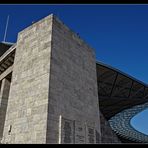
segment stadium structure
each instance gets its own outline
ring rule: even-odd
[[[29,143],[56,144],[90,144],[113,143],[148,143],[148,136],[136,130],[131,124],[131,120],[134,116],[148,107],[148,85],[127,74],[126,74],[119,70],[96,60],[94,50],[77,35],[55,16],[51,14],[28,27],[18,33],[17,43],[0,42],[0,47],[0,143],[5,144],[20,143],[25,144]]]

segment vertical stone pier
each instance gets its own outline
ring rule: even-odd
[[[100,131],[99,106],[98,99],[97,87],[96,66],[96,61],[94,51],[81,39],[77,35],[61,22],[58,18],[54,17],[53,19],[52,32],[52,43],[50,72],[49,95],[48,111],[47,138],[47,143],[99,143]]]
[[[51,51],[51,41],[52,19],[52,15],[43,19],[28,27],[19,33],[18,36],[16,48],[14,64],[12,78],[12,82],[11,86],[10,91],[8,106],[3,138],[2,142],[5,143],[46,143],[47,112],[49,99],[48,97],[49,89],[49,82]],[[11,133],[8,132],[11,126]]]
[[[13,72],[6,118],[2,142],[5,143],[100,143],[100,125],[99,106],[97,88],[96,63],[94,51],[82,40],[78,36],[62,23],[59,19],[52,15],[50,15],[37,22],[20,32],[18,36]]]
[[[5,120],[7,107],[9,93],[10,85],[9,79],[8,81],[6,78],[4,78],[1,83],[0,96],[0,141],[1,141],[3,134],[3,132]]]

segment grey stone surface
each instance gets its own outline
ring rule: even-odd
[[[80,121],[65,119],[66,118],[62,118],[61,126],[60,126],[61,131],[60,133],[61,137],[59,137],[60,142],[58,143],[71,144],[91,144],[100,143],[100,136],[99,131],[98,133],[96,129],[95,131],[95,126],[94,122],[93,124],[89,121],[87,121],[87,123],[82,121],[79,119]]]
[[[86,138],[85,134],[86,136],[86,130],[85,123],[83,123],[79,121],[75,121],[75,142],[76,144],[80,144],[83,143],[81,144],[85,143]]]
[[[9,79],[8,81],[6,78],[4,78],[1,83],[0,96],[0,141],[2,139],[4,126],[6,114],[8,100],[10,85]]]
[[[76,133],[73,134],[73,130],[71,126],[68,126],[65,141],[69,141],[71,143],[95,143],[100,141],[100,132],[99,105],[97,89],[96,64],[94,51],[81,39],[73,32],[54,16],[50,15],[28,27],[19,33],[16,48],[15,58],[13,68],[12,79],[8,104],[3,136],[2,143],[60,143],[61,139],[64,135],[60,135],[61,130],[60,127],[60,117],[76,122]],[[78,132],[78,129],[84,128],[82,123],[86,123],[85,129],[86,133],[84,137],[83,129]],[[74,136],[80,137],[75,139],[70,138]],[[97,138],[96,137],[95,133],[98,133]],[[77,124],[79,120],[81,124]]]
[[[54,17],[53,21],[52,36],[51,64],[50,74],[49,95],[48,113],[47,136],[47,143],[58,143],[59,139],[58,134],[59,136],[59,127],[58,129],[59,121],[59,117],[61,116],[64,118],[71,120],[80,121],[83,123],[87,123],[92,122],[95,129],[100,133],[99,109],[99,104],[98,100],[97,87],[96,68],[94,51],[82,40],[74,33],[69,29],[60,21]],[[54,132],[56,134],[50,134]],[[90,143],[87,140],[86,143]]]
[[[14,63],[10,93],[8,106],[3,138],[2,142],[5,143],[46,143],[46,132],[47,116],[48,100],[49,80],[50,64],[51,42],[51,34],[52,20],[52,16],[47,16],[47,17],[33,25],[25,29],[19,33],[17,43]],[[7,133],[11,124],[12,128],[10,135]]]
[[[114,133],[109,124],[109,123],[105,118],[101,112],[100,114],[101,128],[101,143],[122,143],[115,133]]]

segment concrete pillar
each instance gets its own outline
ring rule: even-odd
[[[8,100],[9,95],[10,83],[6,78],[4,78],[1,83],[0,96],[0,141],[2,139],[4,126],[6,113]]]

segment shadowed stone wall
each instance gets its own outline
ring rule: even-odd
[[[50,75],[49,99],[48,110],[48,116],[47,139],[47,143],[98,143],[100,139],[100,127],[99,110],[99,106],[97,88],[96,65],[95,56],[94,51],[83,41],[74,33],[68,28],[58,19],[55,16],[53,20],[52,39],[51,64]]]
[[[105,118],[102,113],[100,113],[100,117],[101,127],[101,143],[122,143],[115,133],[113,132],[108,122]]]
[[[0,141],[1,141],[3,134],[4,125],[5,121],[6,113],[8,101],[9,92],[10,88],[10,81],[5,78],[4,78],[1,83],[0,96]]]

